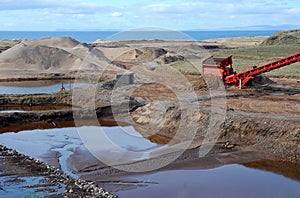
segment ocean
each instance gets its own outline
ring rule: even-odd
[[[184,31],[180,32],[174,31],[126,31],[122,32],[114,31],[0,31],[0,40],[4,40],[6,39],[10,40],[17,39],[15,40],[24,39],[36,39],[54,37],[62,36],[66,36],[71,37],[83,43],[92,43],[98,39],[109,40],[138,40],[151,39],[174,40],[194,40],[198,41],[216,38],[225,38],[247,36],[270,36],[276,32],[276,30],[261,30],[257,31],[252,31]]]

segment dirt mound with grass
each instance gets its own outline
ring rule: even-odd
[[[0,40],[0,53],[1,53],[6,50],[21,42],[20,40]]]
[[[298,30],[293,30],[278,32],[273,35],[262,42],[261,45],[274,45],[291,44],[300,44],[300,29],[296,29]]]
[[[22,41],[18,44],[11,48],[5,51],[0,54],[0,70],[29,70],[42,72],[47,71],[66,71],[82,69],[87,69],[87,70],[105,67],[110,64],[110,61],[104,56],[102,52],[96,49],[92,49],[90,46],[82,44],[76,40],[69,37],[58,37],[54,38],[50,38],[34,40],[28,40]],[[88,63],[85,61],[87,57],[92,60]]]

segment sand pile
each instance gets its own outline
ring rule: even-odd
[[[256,86],[270,85],[274,85],[277,83],[273,81],[269,78],[263,75],[257,75],[252,82],[253,85]]]
[[[110,61],[104,56],[102,52],[87,45],[84,45],[73,39],[68,37],[59,37],[55,38],[51,38],[27,41],[22,41],[22,42],[7,50],[0,54],[0,70],[20,70],[49,71],[66,71],[82,69],[88,70],[92,69],[103,68],[110,64]],[[90,61],[85,61],[88,59]]]
[[[143,47],[145,48],[137,49],[133,49],[129,51],[126,52],[117,58],[117,60],[130,61],[135,61],[148,62],[153,60],[163,55],[167,54],[167,52],[166,50],[162,48],[148,47]]]
[[[274,45],[291,44],[300,44],[300,29],[296,30],[293,30],[278,32],[273,35],[262,42],[262,45]]]
[[[153,47],[143,47],[145,48],[137,49],[133,49],[124,53],[116,59],[116,61],[129,62],[134,62],[145,63],[154,62],[162,64],[167,64],[181,60],[184,60],[184,57],[174,52],[168,51],[166,49]]]
[[[167,49],[156,47],[145,47],[141,48],[133,48],[129,50],[117,52],[121,54],[119,55],[113,59],[113,63],[124,69],[130,69],[135,66],[142,65],[146,68],[150,70],[153,70],[160,65],[173,63],[182,60],[184,60],[184,57],[174,52],[166,50]]]
[[[78,41],[70,37],[54,37],[52,38],[46,38],[42,39],[34,40],[23,41],[24,44],[32,46],[33,45],[43,45],[51,47],[62,48],[73,48],[77,46],[78,45],[82,45]]]

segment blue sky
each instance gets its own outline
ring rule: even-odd
[[[89,30],[106,30],[110,29],[123,30],[146,27],[156,27],[177,30],[206,29],[212,30],[225,28],[228,29],[237,29],[241,27],[271,25],[269,26],[292,25],[296,27],[300,27],[300,5],[297,0],[201,0],[199,1],[193,0],[105,0],[22,0],[0,0],[0,30],[49,30],[66,29]]]

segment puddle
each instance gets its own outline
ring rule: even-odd
[[[27,131],[21,131],[17,133],[6,133],[0,134],[0,143],[19,152],[30,156],[60,168],[64,172],[74,177],[76,177],[70,169],[71,165],[69,164],[70,158],[77,149],[86,150],[85,146],[78,133],[77,128],[73,127],[68,127],[70,128],[39,129]],[[102,133],[102,135],[107,137],[111,144],[108,143],[102,139],[97,139],[96,152],[103,153],[113,159],[117,157],[118,160],[125,156],[127,159],[134,160],[148,158],[148,154],[164,146],[162,146],[151,142],[135,131],[133,127],[129,126],[119,127],[121,126],[106,127],[86,126],[78,127],[87,133],[91,131],[98,133]],[[134,154],[128,155],[128,151],[134,152]],[[56,159],[58,155],[60,159]],[[90,137],[94,139],[94,136]],[[121,148],[122,152],[119,152]],[[110,145],[110,147],[106,146]]]
[[[11,110],[0,110],[0,114],[3,113],[18,113],[25,112],[27,111],[21,110],[17,110],[13,109]]]
[[[177,162],[168,167],[151,172],[143,173],[126,173],[119,175],[113,175],[106,177],[101,176],[100,180],[92,176],[90,179],[97,182],[106,189],[121,197],[222,197],[299,197],[300,193],[300,177],[299,179],[300,168],[298,165],[272,161],[249,163],[243,165],[237,164],[224,165],[218,158],[213,158],[211,166],[209,166],[209,159],[188,161],[181,164]],[[65,127],[50,129],[24,130],[17,133],[8,133],[0,134],[0,143],[8,147],[60,168],[64,172],[76,178],[81,176],[76,170],[90,171],[83,167],[97,167],[101,162],[94,158],[90,158],[91,154],[87,151],[83,142],[75,127]],[[103,126],[99,127],[93,126],[81,126],[79,128],[87,133],[101,133],[109,139],[114,146],[108,146],[102,139],[97,139],[97,151],[113,159],[131,158],[132,160],[141,159],[147,159],[150,153],[158,150],[167,146],[154,143],[145,138],[136,131],[130,126]],[[24,189],[17,183],[3,187],[3,180],[0,187],[12,193],[21,193],[19,192],[12,192],[8,189]],[[135,155],[130,155],[126,152],[122,153],[122,149],[138,153]],[[37,192],[27,191],[25,187],[25,193],[35,193]],[[42,196],[45,194],[32,194],[35,196]],[[216,167],[214,163],[218,163],[220,167]],[[12,194],[18,196],[21,194]],[[204,163],[208,163],[207,167]]]
[[[272,92],[271,95],[278,96],[282,96],[286,94],[283,92],[278,92],[280,91],[276,92]]]
[[[47,129],[60,128],[64,128],[75,127],[75,124],[73,120],[69,120],[71,121],[65,121],[55,122],[55,126],[52,122],[45,122],[43,121],[41,122],[25,123],[17,125],[2,127],[0,127],[0,134],[9,132],[13,132],[30,131],[38,129]],[[97,122],[101,124],[101,126],[116,126],[122,124],[121,126],[126,126],[129,124],[117,122],[119,123],[117,123],[113,120],[111,119],[107,119],[99,118]],[[76,124],[77,127],[82,126],[96,126],[99,124],[95,125],[95,120],[80,120],[82,121],[77,121]]]
[[[145,198],[160,197],[227,197],[238,198],[242,197],[246,198],[261,197],[270,197],[274,198],[278,197],[299,197],[300,193],[300,182],[295,180],[290,179],[274,173],[250,168],[241,165],[233,164],[212,169],[204,170],[182,170],[162,171],[129,178],[139,181],[147,181],[147,182],[152,184],[145,185],[145,182],[139,184],[138,181],[135,185],[136,189],[127,190],[113,193],[121,197],[141,197]]]
[[[61,110],[63,109],[64,110],[72,109],[72,106],[0,106],[0,113],[11,113],[20,112],[37,111]]]
[[[78,87],[86,85],[89,83],[81,82],[74,83],[74,81],[60,80],[62,81],[50,80],[38,80],[36,81],[26,81],[6,82],[0,82],[0,94],[27,94],[48,93],[52,93],[59,92],[62,84],[62,82],[66,90],[70,90],[74,88],[74,87]]]
[[[63,185],[58,186],[54,185],[49,185],[45,177],[35,177],[29,176],[23,177],[19,177],[12,175],[8,176],[6,176],[0,177],[0,195],[4,197],[42,197],[54,195],[61,193],[64,193],[65,189],[65,186]]]

